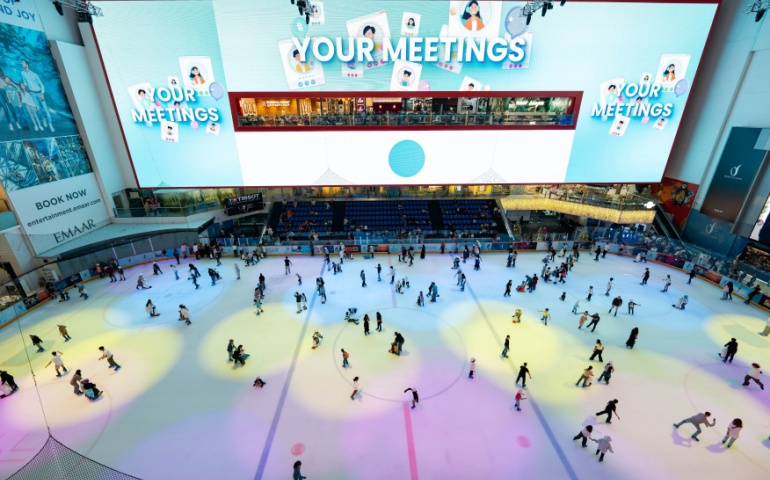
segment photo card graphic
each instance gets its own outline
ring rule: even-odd
[[[609,133],[610,135],[622,137],[625,133],[627,129],[630,122],[630,117],[619,115],[614,118]]]
[[[278,47],[289,89],[293,90],[322,85],[326,84],[323,69],[323,65],[314,58],[312,52],[312,48],[308,46],[304,60],[299,50],[291,39],[279,41]]]
[[[325,12],[324,3],[321,1],[312,1],[310,5],[310,25],[325,25]]]
[[[153,101],[152,94],[154,90],[149,81],[143,81],[126,87],[134,105],[137,110],[149,110],[153,108],[157,108]]]
[[[457,38],[496,38],[499,36],[502,6],[502,2],[495,1],[471,0],[449,1],[449,36]]]
[[[371,53],[372,61],[365,61],[364,65],[367,69],[381,66],[385,64],[383,60],[383,39],[391,37],[387,15],[385,11],[380,11],[345,21],[349,37],[362,38],[369,38],[373,43],[373,49]]]
[[[654,83],[660,83],[662,86],[661,91],[666,92],[674,92],[674,88],[677,82],[686,78],[687,71],[691,56],[688,54],[663,54],[660,61]]]
[[[601,82],[599,88],[599,103],[601,107],[609,105],[613,105],[618,102],[618,99],[621,87],[625,82],[624,77],[618,77]]]
[[[653,129],[658,130],[656,131],[662,132],[666,126],[669,121],[667,118],[660,117],[655,121],[653,125]]]
[[[180,56],[178,59],[182,75],[181,77],[185,88],[192,88],[197,96],[209,96],[209,88],[210,84],[216,81],[210,57],[206,56]]]
[[[391,77],[390,90],[393,91],[417,91],[420,79],[422,66],[421,64],[399,60],[395,60],[393,70]]]
[[[165,120],[161,120],[160,125],[161,138],[165,141],[177,143],[179,142],[179,127],[177,123]]]
[[[409,37],[418,36],[419,32],[421,18],[421,14],[417,13],[409,12],[404,11],[402,16],[401,31],[401,35]]]
[[[482,90],[483,86],[481,82],[472,78],[468,76],[465,76],[460,86],[459,91],[473,92]]]

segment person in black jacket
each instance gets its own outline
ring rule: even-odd
[[[411,390],[413,399],[412,400],[412,404],[411,409],[415,408],[417,403],[419,403],[419,398],[417,390],[413,388],[408,388],[403,392],[405,393]]]
[[[650,273],[649,268],[645,268],[645,271],[642,278],[642,283],[641,281],[640,285],[646,285],[650,277]]]
[[[611,421],[613,413],[619,418],[616,410],[618,401],[619,400],[615,399],[608,402],[604,410],[596,413],[597,417],[601,415],[607,414],[608,415],[606,423],[612,423]]]
[[[727,348],[726,349],[725,355],[719,354],[720,357],[723,358],[723,363],[732,362],[736,353],[738,349],[738,344],[736,338],[731,338],[731,340],[723,346]]]

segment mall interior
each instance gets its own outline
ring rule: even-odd
[[[769,0],[539,0],[533,1],[317,0],[2,0],[0,9],[0,262],[0,479],[308,478],[701,478],[770,476],[770,395],[764,388],[770,356],[770,33]]]

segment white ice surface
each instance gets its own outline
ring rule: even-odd
[[[92,459],[143,479],[222,478],[289,478],[294,460],[303,461],[303,474],[316,479],[377,479],[412,478],[433,479],[534,478],[609,478],[769,478],[770,392],[740,386],[748,364],[755,361],[770,369],[770,339],[758,335],[768,314],[753,306],[720,300],[720,290],[700,279],[686,286],[687,274],[650,262],[652,277],[648,286],[639,286],[643,266],[613,255],[597,263],[584,253],[563,287],[539,283],[535,293],[502,298],[505,281],[540,272],[542,253],[520,254],[516,269],[505,269],[505,254],[484,254],[481,271],[463,264],[469,282],[465,293],[456,288],[449,255],[431,255],[410,267],[387,255],[344,262],[344,273],[334,276],[323,267],[321,257],[293,257],[293,270],[304,277],[300,288],[294,275],[284,276],[282,258],[271,258],[254,267],[241,267],[242,280],[235,280],[232,258],[223,259],[222,282],[212,288],[205,273],[212,260],[195,262],[203,275],[195,292],[183,266],[178,282],[164,261],[162,276],[152,276],[150,265],[127,269],[128,281],[111,285],[107,279],[87,283],[90,299],[47,303],[22,318],[26,353],[16,324],[0,331],[0,367],[13,373],[21,390],[0,401],[0,478],[5,478],[29,461],[46,439],[43,416],[26,359],[31,356],[46,417],[56,439]],[[574,386],[598,337],[606,346],[604,358],[617,366],[611,382],[582,389]],[[614,452],[599,464],[591,448],[583,449],[571,438],[586,424],[595,424],[595,435],[612,435]],[[591,284],[597,291],[593,301],[581,306],[603,316],[595,334],[577,329],[578,317],[569,312]],[[671,423],[705,410],[713,412],[718,425],[703,432],[700,443],[690,442],[691,426],[674,430]],[[74,395],[67,381],[78,367],[106,393],[94,403]],[[377,283],[375,264],[395,264],[400,277],[408,274],[412,288],[397,296],[385,278]],[[514,411],[515,375],[521,362],[527,361],[532,373],[521,412]],[[372,335],[364,338],[362,325],[343,324],[343,313],[351,305],[372,316]],[[259,271],[267,276],[265,314],[256,317],[251,300]],[[227,362],[226,344],[233,337],[251,355],[242,369]],[[745,424],[739,440],[727,451],[720,444],[728,423],[738,416]],[[616,278],[612,292],[623,296],[624,306],[617,317],[607,316],[610,299],[602,295],[609,276]],[[620,419],[608,425],[593,416],[611,399],[618,398]],[[60,350],[70,373],[59,380],[46,364],[52,349]],[[440,287],[438,303],[417,309],[415,299],[434,280]],[[724,365],[716,355],[732,336],[741,343],[735,363]],[[112,350],[123,369],[115,373],[98,360],[100,344]],[[386,352],[397,329],[407,338],[401,358]],[[329,301],[323,305],[314,295],[315,278],[323,271]],[[293,292],[306,292],[310,310],[296,315]],[[422,398],[418,408],[410,411],[405,387],[417,387]],[[190,327],[176,320],[179,303],[189,306],[193,323]],[[38,355],[27,339],[30,332],[43,337],[47,351]],[[623,346],[633,325],[641,329],[635,349]],[[686,312],[670,307],[683,292],[691,298]],[[150,320],[143,307],[150,297],[162,316]],[[135,279],[142,272],[154,288],[136,292]],[[505,334],[511,334],[510,360],[499,358]],[[535,311],[549,307],[554,317],[546,328]],[[668,293],[660,293],[662,277],[669,272],[675,282]],[[73,340],[64,344],[55,325],[67,324]],[[319,349],[311,350],[311,334],[318,329],[325,337]],[[524,322],[514,326],[510,318],[516,307],[524,309]],[[352,377],[360,376],[361,393],[351,402]],[[635,317],[625,314],[625,303],[631,298],[639,304]],[[466,378],[469,358],[477,358],[476,379]],[[384,333],[375,332],[374,311],[384,315]],[[350,369],[341,369],[340,347],[350,352]],[[262,390],[251,386],[257,374],[268,383]],[[360,287],[359,270],[366,269],[368,288]],[[602,364],[593,362],[598,377]],[[557,300],[564,290],[568,300]]]

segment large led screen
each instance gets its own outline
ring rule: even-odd
[[[310,0],[305,16],[288,0],[193,0],[140,2],[97,1],[105,16],[94,19],[94,29],[137,178],[142,187],[435,184],[493,183],[658,182],[663,175],[719,1],[672,3],[568,1],[562,8],[557,5],[543,17],[536,13],[528,26],[522,13],[523,2],[502,1],[352,0]],[[330,113],[308,100],[299,112],[300,100],[328,96],[370,97],[381,91],[423,97],[464,91],[471,97],[514,92],[581,92],[582,100],[569,128],[548,128],[532,125],[506,129],[424,128],[424,122],[383,130],[371,128],[301,128]],[[242,128],[241,119],[249,115],[241,101],[251,95],[253,108],[272,108],[276,122],[263,122],[259,114],[248,117],[259,127]],[[270,128],[297,114],[296,128]]]

